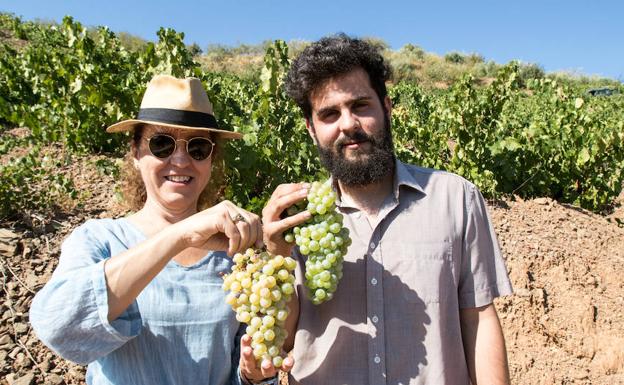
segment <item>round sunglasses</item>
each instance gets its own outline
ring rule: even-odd
[[[164,159],[172,155],[176,151],[178,141],[182,141],[186,143],[186,149],[189,156],[195,160],[199,161],[207,159],[211,154],[214,148],[214,143],[209,138],[203,137],[194,137],[187,140],[185,139],[177,139],[167,134],[156,134],[147,139],[149,149],[152,155],[160,159]]]

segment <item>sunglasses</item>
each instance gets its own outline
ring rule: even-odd
[[[147,139],[149,149],[152,155],[160,159],[164,159],[172,155],[176,151],[178,141],[182,141],[186,143],[186,149],[189,156],[195,160],[200,161],[207,159],[211,155],[214,148],[214,144],[210,139],[203,137],[194,137],[187,140],[185,139],[178,139],[166,134],[156,134]]]

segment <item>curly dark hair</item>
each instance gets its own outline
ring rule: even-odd
[[[141,209],[144,205],[147,198],[146,189],[139,171],[134,165],[134,154],[131,147],[124,158],[124,164],[121,168],[121,190],[124,200],[124,204],[125,208],[135,212]],[[214,141],[215,145],[212,155],[212,169],[210,181],[201,193],[198,200],[198,210],[202,210],[215,204],[223,195],[225,175],[225,164],[224,160],[225,156],[225,143],[223,139],[218,136],[210,138]],[[131,142],[137,149],[142,139],[144,130],[146,125],[140,123],[134,129],[131,139]]]
[[[385,62],[377,47],[361,39],[353,38],[342,33],[337,35],[325,37],[305,48],[303,52],[293,61],[285,80],[285,87],[288,94],[299,106],[308,120],[311,116],[312,110],[309,98],[314,89],[330,78],[350,72],[355,69],[361,68],[367,72],[372,87],[382,103],[387,94],[385,83],[391,76],[391,69]]]

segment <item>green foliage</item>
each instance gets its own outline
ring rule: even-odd
[[[282,86],[284,77],[289,66],[288,48],[284,41],[276,40],[266,51],[260,82],[254,94],[245,95],[238,105],[246,105],[248,121],[240,122],[239,130],[244,134],[244,140],[231,143],[229,164],[233,165],[225,197],[245,206],[249,209],[259,212],[277,184],[298,181],[318,179],[320,169],[316,156],[316,151],[308,136],[300,113],[295,105],[285,94]]]
[[[380,38],[374,37],[365,37],[362,39],[377,49],[382,52],[386,50],[390,49],[390,45],[384,40]]]
[[[121,167],[123,163],[122,159],[117,160],[106,158],[101,158],[94,161],[93,164],[100,174],[114,177],[115,178],[119,178],[120,174]]]
[[[395,105],[393,123],[397,153],[401,159],[458,173],[475,183],[486,195],[515,194],[525,197],[547,196],[597,211],[607,209],[622,190],[624,179],[624,109],[624,95],[606,98],[587,98],[581,89],[574,89],[548,79],[528,80],[528,90],[521,89],[520,71],[517,64],[513,63],[502,68],[489,86],[477,88],[470,76],[465,76],[447,92],[434,97],[428,96],[411,84],[400,84],[390,90],[390,94]]]
[[[45,212],[65,201],[76,197],[77,193],[73,186],[72,180],[68,178],[58,169],[63,166],[62,160],[56,159],[52,156],[43,154],[38,147],[34,147],[31,151],[22,157],[11,159],[5,164],[0,165],[0,219],[21,214],[30,211]]]
[[[143,51],[129,52],[121,44],[118,38],[106,28],[99,28],[91,33],[70,17],[66,17],[61,25],[42,29],[41,38],[32,40],[26,48],[19,52],[6,45],[1,48],[5,52],[0,58],[0,83],[5,85],[0,90],[0,114],[5,122],[19,126],[28,126],[32,131],[33,137],[45,143],[60,142],[75,151],[113,152],[118,150],[123,142],[123,136],[111,136],[104,131],[107,126],[122,119],[135,116],[145,85],[154,74],[165,73],[180,77],[193,75],[197,66],[182,40],[184,36],[170,29],[158,30],[158,43],[147,43]]]
[[[497,168],[496,172],[507,175],[500,182],[502,192],[514,192],[526,196],[547,196],[595,210],[607,208],[621,191],[624,180],[624,121],[622,113],[624,106],[624,97],[614,97],[609,100],[585,97],[574,90],[549,79],[540,79],[528,82],[528,93],[516,93],[505,108],[505,112],[500,124],[506,128],[500,142],[491,149],[498,164],[517,165],[522,167]]]
[[[307,133],[300,111],[283,91],[283,80],[290,64],[289,47],[282,41],[262,43],[263,59],[244,78],[227,72],[204,71],[208,66],[200,60],[231,54],[228,47],[210,47],[206,56],[198,57],[183,42],[183,34],[163,28],[158,31],[158,43],[147,42],[134,50],[127,50],[117,36],[103,27],[90,32],[69,17],[59,26],[27,23],[0,13],[0,28],[27,41],[28,45],[0,44],[0,126],[30,128],[31,137],[5,140],[0,147],[0,155],[34,144],[61,143],[66,153],[125,153],[125,135],[106,135],[104,127],[123,119],[134,117],[147,82],[156,74],[167,73],[180,77],[193,76],[200,78],[207,90],[220,125],[244,134],[244,140],[228,142],[226,198],[258,213],[278,183],[324,179],[315,148]],[[489,197],[512,193],[525,197],[548,196],[597,211],[607,209],[621,190],[624,177],[624,94],[608,97],[588,98],[585,84],[545,78],[539,67],[485,63],[479,55],[450,54],[446,59],[426,54],[416,46],[406,45],[397,54],[382,46],[398,74],[388,92],[393,104],[392,125],[396,154],[404,161],[458,173],[475,183]],[[39,207],[48,208],[73,193],[71,183],[58,172],[58,165],[42,156],[36,148],[33,152],[0,167],[2,215],[10,215]],[[118,175],[117,163],[100,160],[95,165],[103,174]],[[441,82],[450,88],[432,91],[431,83]],[[32,187],[44,184],[51,186],[47,195]],[[480,86],[478,76],[490,78]],[[255,52],[258,47],[251,46],[244,49]],[[299,51],[306,43],[296,43]]]
[[[465,56],[457,52],[453,52],[446,54],[444,57],[445,61],[455,64],[462,64],[466,61]]]
[[[8,153],[15,148],[23,147],[27,147],[29,144],[29,138],[17,137],[9,135],[2,135],[0,138],[0,156]]]
[[[144,49],[147,43],[147,41],[139,37],[126,32],[120,32],[116,34],[119,39],[121,45],[127,50],[131,52],[135,52],[140,51]]]
[[[545,77],[545,73],[543,69],[539,65],[532,63],[528,64],[521,64],[519,67],[519,78],[521,82],[521,87],[526,87],[530,80],[541,79]]]
[[[410,57],[421,60],[425,58],[425,54],[424,50],[420,47],[416,46],[412,44],[405,44],[400,50],[400,52]]]
[[[104,128],[122,116],[124,111],[131,111],[136,104],[133,91],[123,86],[133,79],[128,77],[130,64],[128,54],[118,43],[111,32],[103,28],[99,30],[97,42],[88,37],[85,29],[70,18],[65,18],[61,26],[42,30],[42,39],[33,41],[24,50],[17,52],[8,47],[3,47],[8,54],[0,58],[0,82],[8,86],[0,88],[0,111],[6,121],[18,126],[26,126],[31,129],[33,137],[43,142],[62,142],[72,150],[111,151],[119,146],[119,139],[105,134]]]

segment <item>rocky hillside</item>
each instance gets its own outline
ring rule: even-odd
[[[618,208],[610,216],[602,216],[542,198],[529,201],[511,200],[490,203],[490,210],[515,290],[515,295],[496,300],[505,333],[513,384],[605,384],[624,383],[624,250],[624,209]],[[28,312],[33,295],[49,278],[58,260],[60,243],[73,228],[88,218],[122,215],[123,211],[116,205],[113,191],[114,181],[96,170],[94,159],[85,159],[64,172],[73,176],[77,188],[82,191],[84,204],[51,219],[31,214],[18,221],[0,223],[0,264],[2,301],[0,305],[0,385],[57,384],[76,384],[84,382],[84,368],[61,359],[39,343],[28,322]]]

